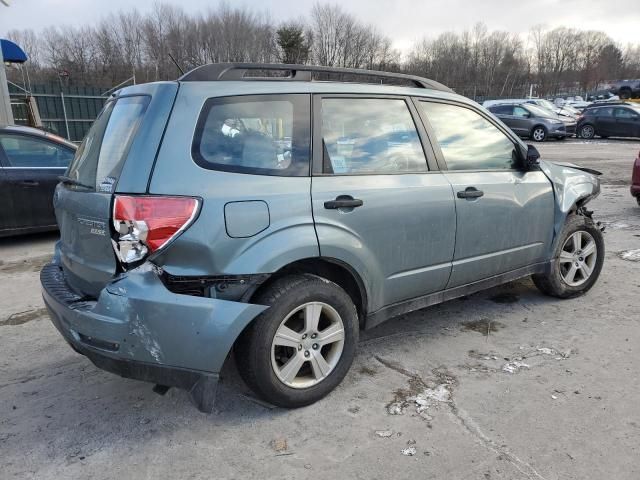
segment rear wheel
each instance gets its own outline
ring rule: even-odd
[[[531,137],[532,139],[537,142],[541,142],[545,141],[547,136],[547,132],[545,128],[542,126],[537,126],[532,130]]]
[[[604,261],[604,240],[601,231],[590,218],[580,215],[572,215],[568,219],[560,235],[549,274],[533,274],[532,278],[536,286],[545,294],[561,298],[568,298],[580,295],[586,292],[594,285],[598,278]]]
[[[288,408],[300,407],[313,403],[326,395],[340,383],[349,369],[354,358],[358,336],[358,314],[351,299],[336,283],[311,275],[293,275],[277,280],[253,301],[270,307],[255,320],[240,337],[235,350],[235,356],[239,371],[247,384],[256,394],[275,405]]]
[[[595,135],[595,130],[593,126],[589,124],[587,124],[580,127],[580,137],[584,139],[593,139]]]

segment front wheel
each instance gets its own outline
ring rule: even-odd
[[[351,298],[337,284],[313,275],[292,275],[278,279],[256,298],[253,303],[271,305],[241,335],[235,349],[236,362],[241,375],[249,387],[264,400],[281,407],[294,408],[311,404],[328,394],[341,382],[349,369],[355,355],[358,337],[358,314]]]
[[[532,139],[537,142],[541,142],[545,141],[547,136],[547,132],[545,128],[541,126],[538,126],[533,129],[531,136]]]
[[[558,240],[549,272],[545,274],[536,274],[532,276],[534,283],[543,293],[560,298],[569,298],[581,295],[587,292],[596,282],[603,266],[605,250],[603,236],[601,231],[590,218],[580,215],[572,215],[567,220]]]
[[[594,138],[595,134],[595,130],[593,126],[588,124],[587,125],[583,125],[580,129],[580,136],[581,138],[589,140]]]

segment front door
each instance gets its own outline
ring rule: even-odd
[[[0,153],[4,158],[7,187],[10,193],[12,206],[13,228],[22,229],[54,226],[56,223],[53,204],[53,194],[58,180],[58,176],[63,175],[74,154],[73,150],[40,137],[23,134],[0,132]]]
[[[455,210],[452,190],[445,176],[437,171],[430,172],[420,138],[426,139],[422,126],[414,121],[415,107],[404,97],[383,97],[373,98],[317,96],[314,100],[314,173],[312,180],[312,195],[313,213],[321,256],[344,262],[357,270],[369,293],[369,311],[373,312],[388,305],[443,289],[449,278],[455,240]],[[432,152],[428,152],[430,160],[434,161]]]
[[[613,107],[603,107],[597,109],[596,114],[596,134],[603,136],[615,136],[620,134],[617,130],[615,118],[613,114]]]
[[[478,111],[467,106],[450,103],[419,101],[431,137],[436,137],[435,148],[440,161],[447,164],[446,175],[456,196],[457,228],[453,266],[448,288],[461,286],[546,260],[553,236],[554,214],[554,198],[551,183],[541,171],[525,171],[518,167],[517,143]]]

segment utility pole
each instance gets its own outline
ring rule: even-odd
[[[0,125],[4,124],[5,125],[14,123],[11,107],[7,81],[5,69],[5,65],[2,53],[2,49],[0,47]]]

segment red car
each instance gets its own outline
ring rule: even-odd
[[[630,189],[631,195],[635,197],[640,206],[640,152],[638,156],[634,163],[632,175],[632,180]]]

